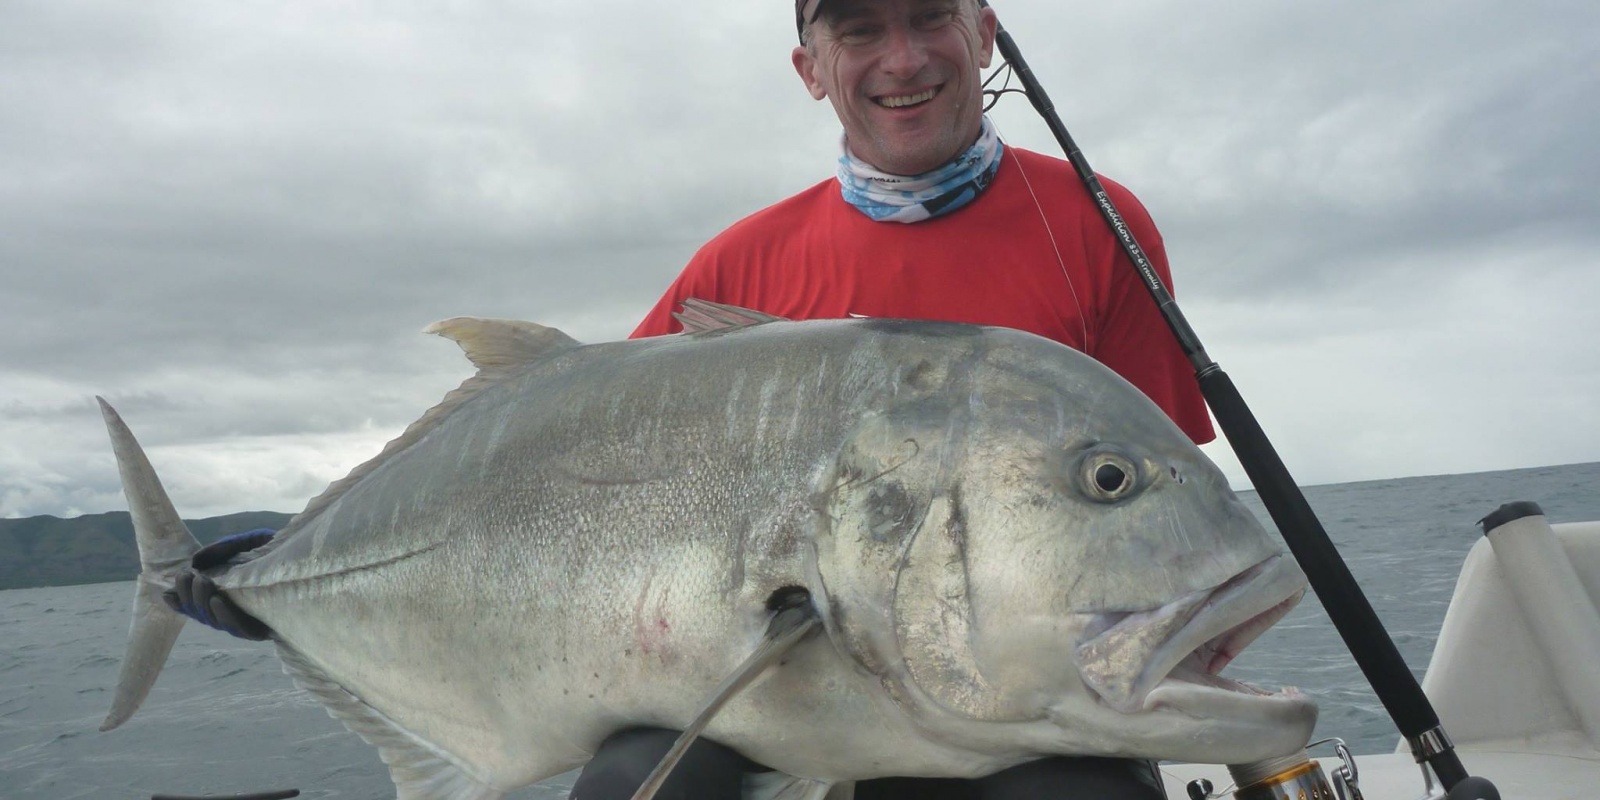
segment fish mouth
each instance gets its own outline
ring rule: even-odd
[[[1310,703],[1298,690],[1287,688],[1274,692],[1220,676],[1219,672],[1262,633],[1288,613],[1305,593],[1306,579],[1296,564],[1280,554],[1258,563],[1216,587],[1191,593],[1157,608],[1139,612],[1102,615],[1090,629],[1093,633],[1075,648],[1081,678],[1106,704],[1123,713],[1169,708],[1192,714],[1244,713],[1254,700],[1283,700],[1298,704]]]

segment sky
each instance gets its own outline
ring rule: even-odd
[[[234,0],[0,0],[0,493],[0,517],[71,516],[126,508],[93,396],[107,396],[139,436],[184,517],[263,509],[292,512],[387,441],[472,371],[453,343],[420,333],[429,322],[458,315],[533,319],[590,342],[624,338],[699,245],[742,216],[832,175],[840,127],[828,104],[812,101],[790,65],[793,13],[785,2],[588,0],[582,3]],[[1136,192],[1162,228],[1181,306],[1210,354],[1233,378],[1298,481],[1313,484],[1600,461],[1600,81],[1600,6],[1589,0],[1319,0],[1238,2],[994,0],[993,4],[1093,166]],[[1010,145],[1060,153],[1025,99],[1011,95],[991,113]],[[1240,489],[1248,486],[1225,442],[1205,447]]]

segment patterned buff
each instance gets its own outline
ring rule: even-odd
[[[878,171],[850,153],[846,139],[842,139],[838,177],[844,199],[874,221],[885,222],[915,223],[951,212],[969,203],[990,184],[1000,167],[1003,147],[993,123],[985,115],[979,137],[973,146],[946,165],[917,176],[899,176]]]

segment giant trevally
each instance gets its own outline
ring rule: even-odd
[[[583,764],[608,734],[631,725],[681,728],[762,639],[777,597],[807,589],[825,634],[804,639],[711,719],[705,735],[781,772],[788,791],[818,794],[832,783],[884,775],[974,777],[1048,754],[1090,754],[1242,764],[1298,750],[1310,737],[1316,707],[1297,691],[1263,692],[1216,673],[1301,596],[1305,580],[1228,488],[1219,470],[1142,393],[1090,358],[1052,341],[1013,330],[944,323],[871,319],[789,322],[698,304],[695,333],[587,346],[534,323],[458,318],[429,328],[458,342],[480,371],[375,456],[315,499],[262,550],[207,573],[233,603],[269,626],[287,672],[382,753],[401,798],[488,798]],[[159,599],[196,548],[131,433],[104,405],[143,559],[132,637],[107,729],[129,718],[155,679],[184,620]]]

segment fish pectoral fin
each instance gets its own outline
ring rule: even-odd
[[[828,798],[832,783],[802,778],[781,772],[749,773],[743,781],[743,795],[746,800],[822,800]]]
[[[689,747],[726,703],[753,682],[786,653],[802,641],[818,627],[820,618],[806,591],[797,591],[786,594],[770,621],[766,632],[755,649],[735,671],[719,685],[694,719],[685,729],[633,796],[632,800],[651,800],[685,754]],[[785,800],[792,800],[790,795],[774,795]],[[792,795],[795,800],[811,795]]]
[[[388,766],[398,800],[500,800],[505,792],[475,775],[454,756],[432,745],[354,695],[293,647],[280,640],[276,642],[283,666],[295,683],[322,703],[329,714],[379,750],[382,761]]]

